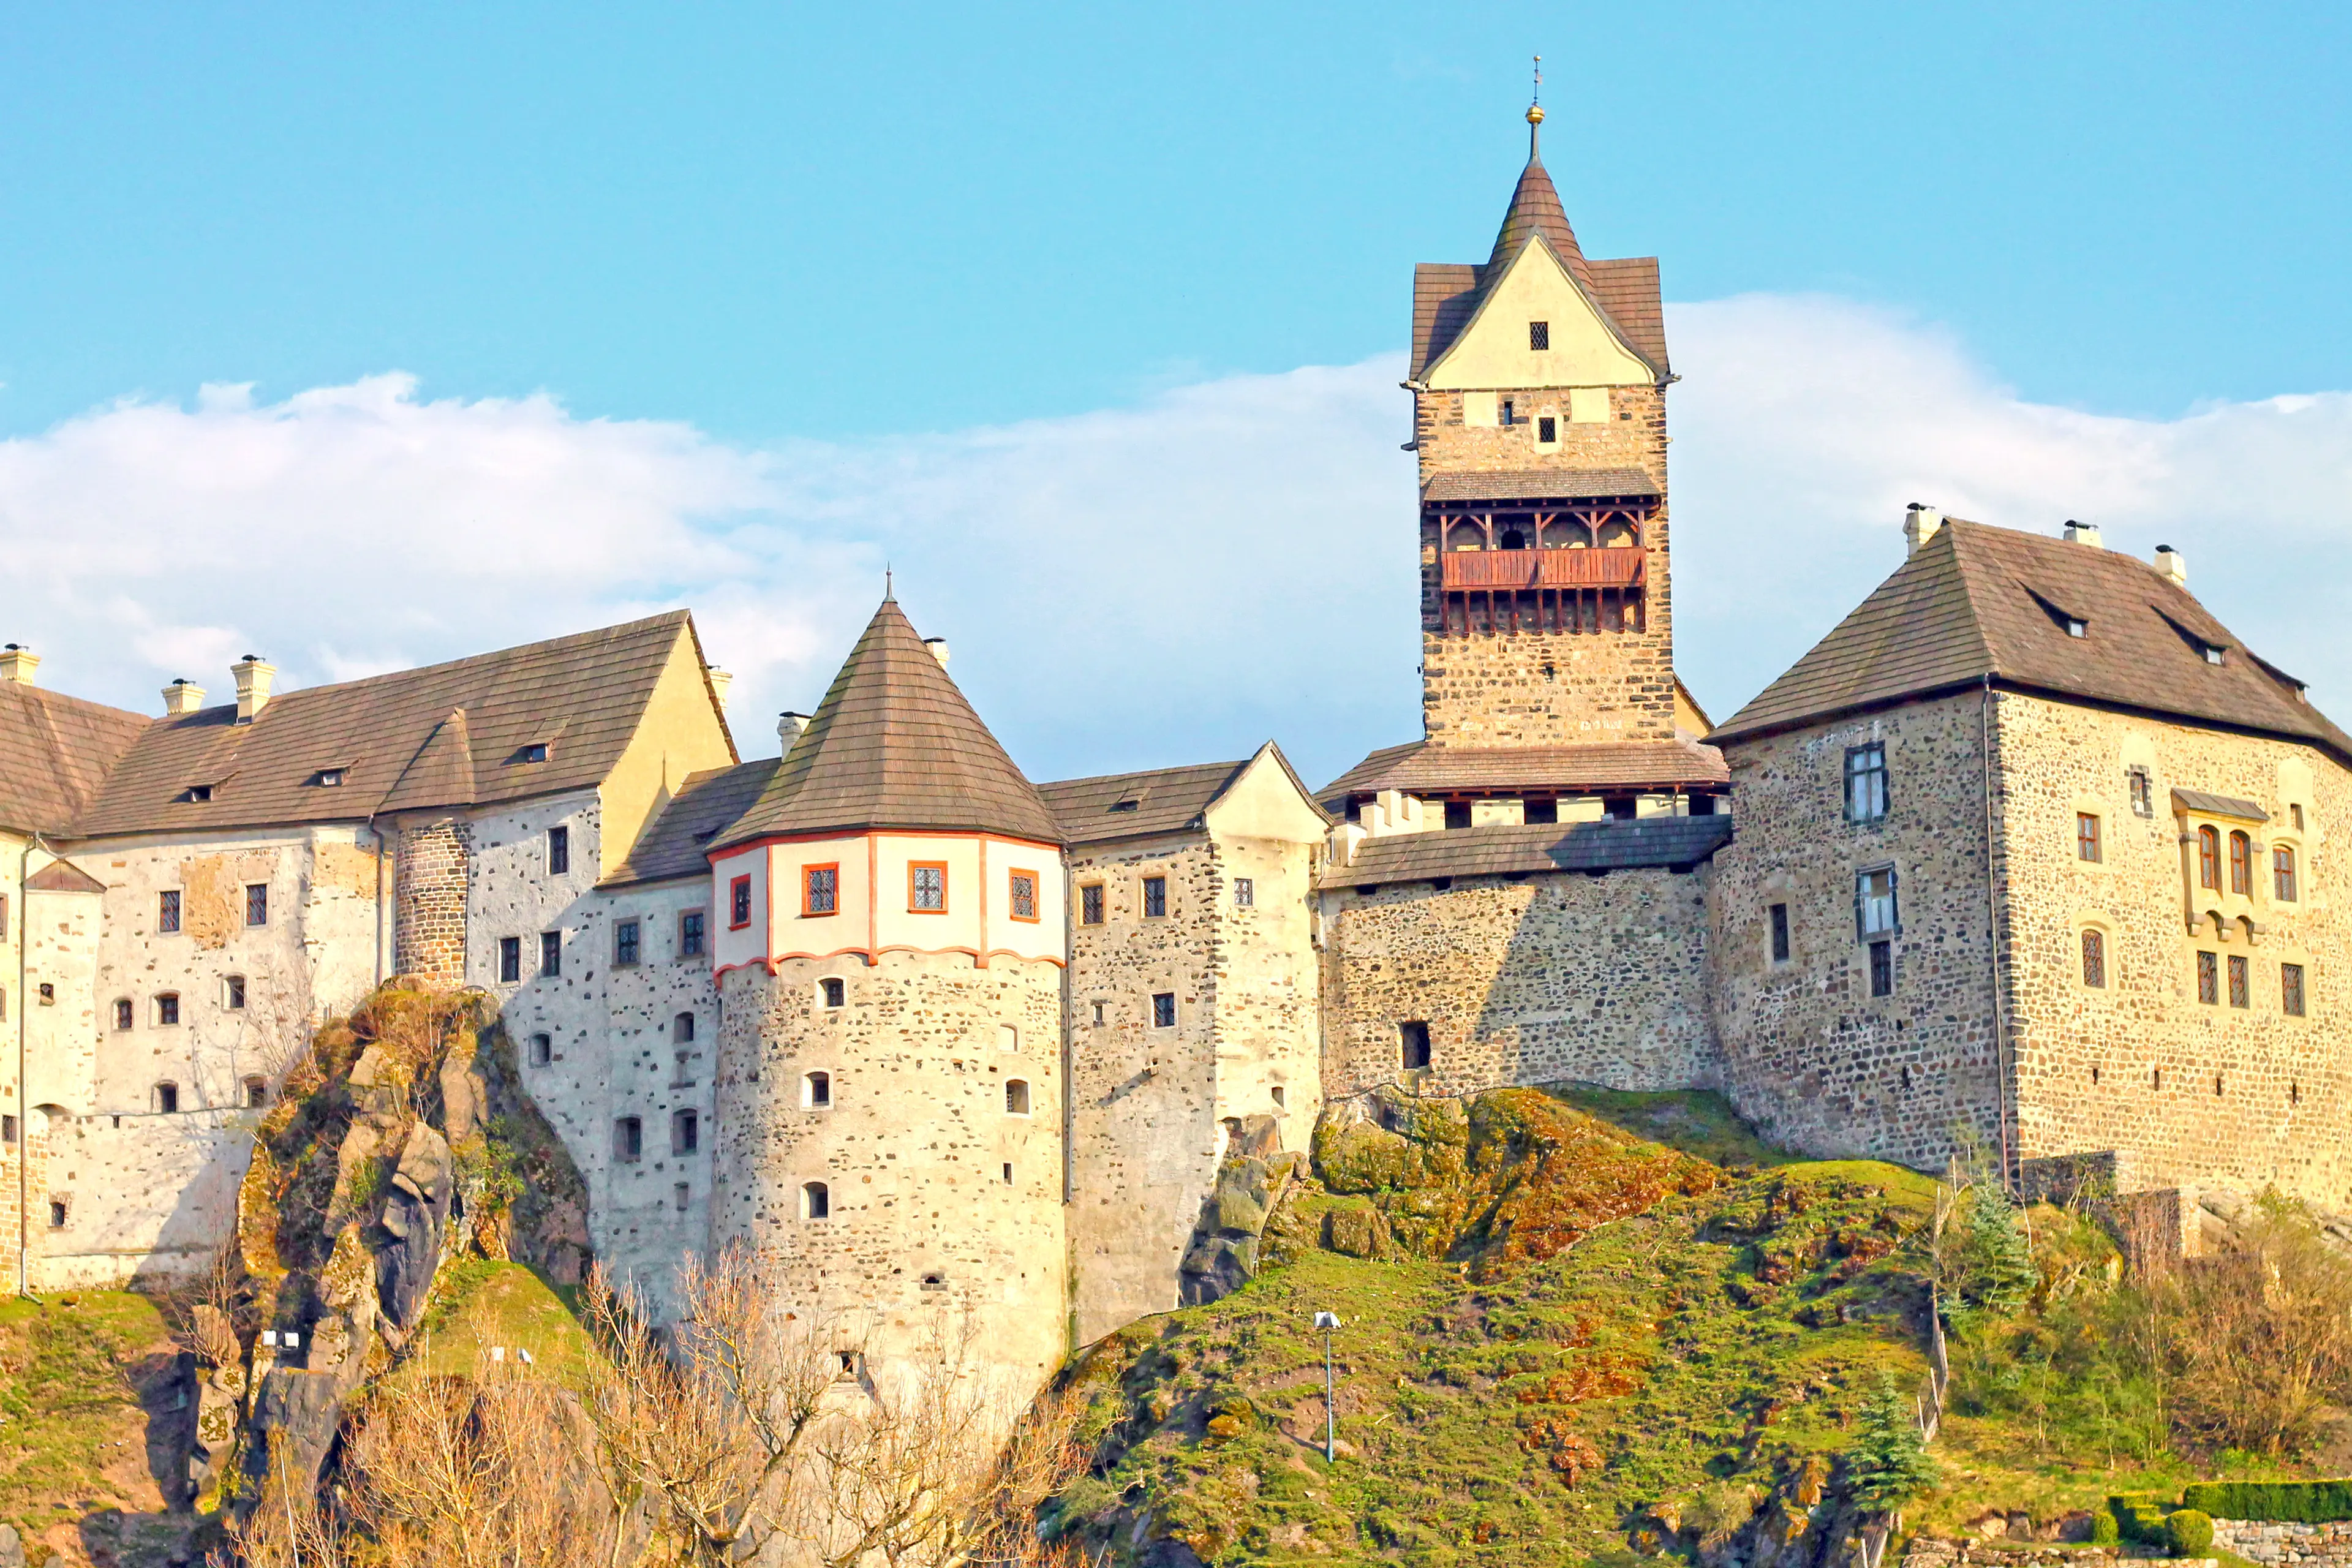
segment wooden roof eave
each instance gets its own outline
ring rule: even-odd
[[[1531,233],[1518,253],[1502,267],[1505,274],[1519,264],[1529,247],[1540,247],[1619,346],[1650,372],[1654,384],[1663,387],[1671,380],[1670,374],[1633,343],[1610,312],[1551,247],[1539,231]],[[1470,337],[1492,304],[1496,290],[1483,276],[1478,285],[1478,301],[1472,313],[1436,358],[1424,367],[1417,379],[1421,385],[1413,390],[1424,390],[1466,339]],[[1496,274],[1490,282],[1499,284],[1502,274]]]

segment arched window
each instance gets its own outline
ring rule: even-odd
[[[829,1074],[822,1071],[814,1071],[803,1076],[803,1106],[810,1108],[829,1108],[832,1103]]]
[[[673,1038],[675,1043],[689,1043],[695,1039],[695,1015],[689,1011],[677,1014],[673,1022]]]
[[[2277,901],[2293,902],[2297,900],[2297,883],[2294,849],[2291,847],[2280,845],[2273,847],[2273,861],[2274,897]]]
[[[2220,837],[2218,829],[2210,826],[2200,827],[2198,834],[2200,885],[2206,889],[2218,889],[2220,886]]]
[[[178,1085],[168,1080],[156,1083],[152,1091],[152,1109],[159,1113],[168,1114],[176,1113],[180,1108]]]
[[[1505,529],[1500,538],[1499,548],[1506,551],[1520,551],[1528,548],[1527,536],[1518,527]]]
[[[2082,981],[2085,986],[2104,988],[2106,984],[2106,957],[2104,933],[2096,929],[2084,929],[2080,937]]]
[[[802,1217],[805,1220],[822,1220],[829,1218],[830,1210],[829,1189],[823,1182],[809,1182],[802,1186]]]
[[[1015,1079],[1007,1080],[1004,1087],[1004,1110],[1009,1114],[1026,1116],[1030,1113],[1030,1086],[1025,1080]]]
[[[2251,839],[2243,830],[2233,830],[2230,836],[2230,892],[2242,896],[2251,894],[2252,875],[2251,867]]]

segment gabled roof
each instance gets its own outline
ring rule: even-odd
[[[688,613],[678,610],[619,626],[360,680],[297,689],[272,698],[251,724],[237,724],[233,704],[158,720],[145,727],[75,828],[80,837],[358,819],[388,810],[499,803],[598,784],[634,736],[663,668],[675,654],[701,658]],[[324,768],[343,769],[339,787],[318,782]],[[547,745],[545,762],[523,761],[533,742]],[[207,800],[182,799],[196,784],[211,785]]]
[[[1530,156],[1515,189],[1486,264],[1422,264],[1415,268],[1412,356],[1408,379],[1417,381],[1448,350],[1475,315],[1487,289],[1498,281],[1528,242],[1540,239],[1628,345],[1663,378],[1669,374],[1656,258],[1591,260],[1584,256],[1551,181],[1539,158],[1531,128]]]
[[[56,859],[26,879],[24,885],[26,891],[84,894],[103,894],[106,885],[68,859]]]
[[[782,758],[767,758],[691,773],[633,847],[625,861],[601,881],[606,887],[708,875],[708,850],[756,801],[782,763]]]
[[[1688,868],[1705,861],[1733,837],[1734,819],[1727,816],[1701,816],[1557,825],[1511,825],[1383,836],[1364,840],[1350,865],[1328,865],[1318,881],[1323,888],[1360,887],[1431,879],[1539,872],[1591,872],[1647,868]]]
[[[2352,763],[2352,741],[2305,700],[2300,684],[2256,657],[2179,584],[2149,564],[2089,544],[1951,519],[1804,657],[1709,737],[1721,743],[1979,683],[2156,712],[2185,720],[2312,741]],[[2069,636],[2067,618],[2084,622],[2084,637]],[[2208,662],[2208,647],[2222,650],[2221,663]]]
[[[1039,794],[1060,822],[1066,842],[1074,844],[1193,830],[1202,827],[1205,815],[1261,754],[1272,753],[1303,799],[1313,805],[1312,797],[1278,747],[1270,742],[1256,754],[1238,761],[1163,768],[1055,782],[1039,786]]]
[[[1058,845],[1062,831],[1037,793],[1012,761],[891,598],[883,601],[813,717],[751,807],[713,846],[722,847],[771,835],[879,829],[991,832]]]
[[[108,773],[152,722],[144,716],[15,681],[0,681],[0,829],[61,836],[72,832],[76,820],[98,796]]]
[[[1613,789],[1669,789],[1676,786],[1722,785],[1729,777],[1720,752],[1711,746],[1680,741],[1603,742],[1564,746],[1475,747],[1433,746],[1423,741],[1378,750],[1316,795],[1328,809],[1339,810],[1349,798],[1394,789],[1415,795],[1518,791],[1592,794]]]

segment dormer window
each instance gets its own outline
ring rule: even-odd
[[[2087,635],[2087,623],[2080,618],[2068,618],[2065,623],[2065,627],[2068,637],[2075,638],[2084,638]]]
[[[2223,666],[2225,650],[2221,645],[2205,644],[2202,650],[2205,662],[2211,666]]]
[[[520,747],[509,761],[515,763],[522,764],[543,763],[549,760],[549,745],[544,742],[532,742]]]
[[[180,803],[192,804],[204,804],[211,801],[214,788],[211,784],[193,784],[186,787],[177,798]]]
[[[1531,352],[1546,352],[1550,348],[1549,340],[1549,322],[1545,321],[1535,321],[1528,323],[1529,344]]]
[[[1113,813],[1131,813],[1139,811],[1141,804],[1140,797],[1130,796],[1116,800],[1108,809]]]
[[[345,770],[341,767],[323,768],[314,776],[317,786],[328,788],[340,787],[345,783]]]

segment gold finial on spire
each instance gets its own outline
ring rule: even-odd
[[[1530,127],[1530,158],[1537,156],[1538,130],[1545,115],[1539,102],[1541,80],[1540,63],[1541,58],[1538,54],[1534,57],[1534,86],[1530,107],[1527,111],[1526,118]]]

